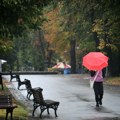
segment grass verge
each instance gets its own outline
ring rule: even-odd
[[[107,77],[105,81],[105,84],[110,85],[116,86],[120,86],[120,77]]]
[[[18,101],[16,101],[13,97],[13,104],[14,102],[17,106],[18,107],[14,109],[13,114],[13,119],[16,120],[27,120],[28,116],[28,112],[26,108],[23,104]],[[6,110],[4,109],[0,109],[0,120],[5,120],[6,112]],[[1,90],[1,86],[0,89],[0,94],[11,94],[9,90],[5,85],[4,83],[4,90]],[[10,114],[8,117],[8,120],[10,120]]]

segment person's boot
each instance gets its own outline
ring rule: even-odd
[[[99,104],[102,105],[102,102],[103,94],[101,94],[99,100]]]
[[[99,107],[99,103],[97,101],[96,103],[96,107]]]
[[[101,106],[102,104],[102,100],[100,98],[99,103]]]

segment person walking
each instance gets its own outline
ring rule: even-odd
[[[102,105],[103,93],[104,95],[103,81],[105,76],[103,70],[98,70],[100,71],[90,71],[91,79],[92,80],[94,80],[93,88],[95,96],[96,106],[97,107],[99,107],[99,105]]]

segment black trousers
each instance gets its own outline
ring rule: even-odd
[[[99,103],[97,102],[102,101],[104,91],[103,88],[103,82],[96,82],[95,80],[93,88],[94,90],[96,103]]]

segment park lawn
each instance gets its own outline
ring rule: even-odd
[[[28,116],[28,112],[26,108],[23,104],[18,101],[16,101],[13,97],[13,104],[14,102],[17,106],[18,107],[14,109],[13,112],[13,119],[16,120],[27,120]],[[6,110],[4,109],[0,109],[0,120],[4,120],[6,115]],[[10,93],[8,89],[9,88],[6,88],[5,84],[4,86],[4,90],[1,90],[1,86],[0,89],[0,94],[9,94]],[[9,116],[8,118],[11,119],[9,118],[10,116],[10,114]]]
[[[107,77],[105,81],[105,84],[110,85],[116,86],[120,86],[120,77]]]
[[[18,104],[17,105],[18,107],[14,109],[13,114],[13,119],[16,120],[27,120],[28,113],[26,109],[22,106]],[[6,110],[4,109],[0,109],[0,120],[3,119],[5,119],[6,114]],[[8,119],[11,119],[9,117],[11,116],[9,115]]]

